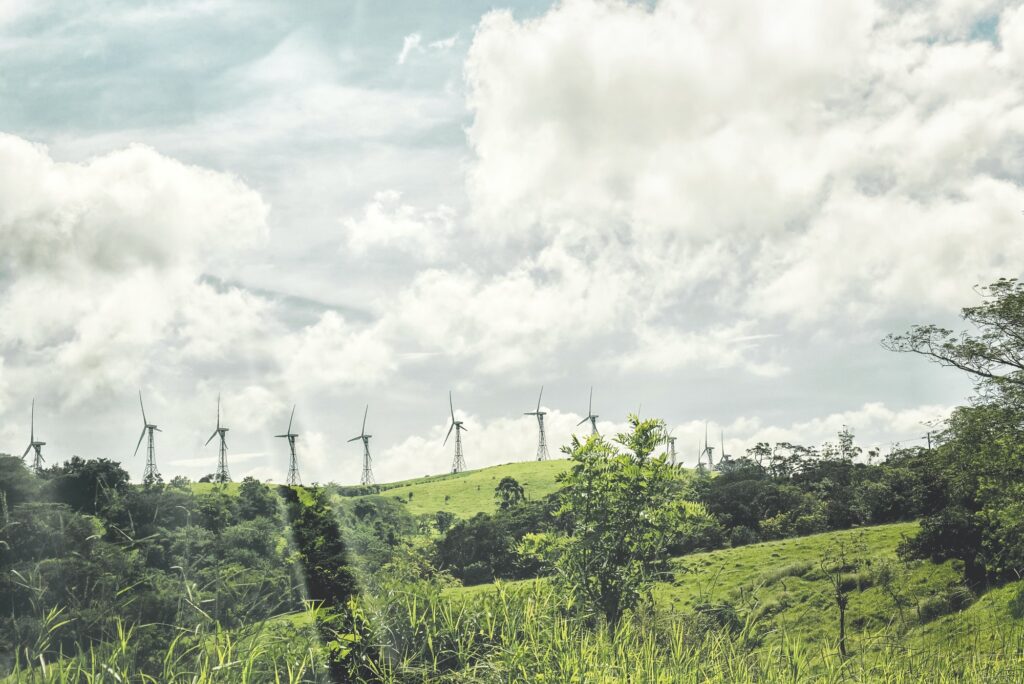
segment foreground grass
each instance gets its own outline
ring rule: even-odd
[[[635,683],[716,682],[726,683],[881,682],[897,684],[916,682],[1019,682],[1024,674],[1024,633],[1018,623],[1004,629],[1003,650],[997,653],[976,650],[970,633],[922,648],[893,641],[840,660],[834,648],[814,646],[798,636],[785,634],[776,645],[758,645],[756,623],[749,621],[735,632],[710,628],[696,620],[677,619],[661,611],[647,612],[623,621],[612,634],[594,622],[593,616],[571,608],[545,582],[533,581],[511,585],[501,584],[462,595],[456,600],[433,592],[401,591],[373,599],[365,610],[374,630],[364,643],[361,658],[370,668],[360,681],[405,682],[524,682]]]
[[[695,649],[694,639],[720,638],[721,643],[701,645],[704,661],[689,668],[669,658],[666,674],[647,669],[652,680],[623,678],[609,661],[597,669],[610,681],[688,681],[861,681],[865,682],[962,681],[1024,681],[1024,623],[1009,616],[1008,602],[1021,583],[992,590],[964,610],[943,609],[940,599],[959,584],[959,576],[950,563],[898,563],[895,551],[902,538],[917,531],[917,523],[905,523],[828,533],[690,555],[672,561],[674,581],[657,584],[653,592],[654,609],[632,627],[644,631],[653,624],[662,625],[645,636],[662,644],[681,638],[669,651]],[[817,562],[835,542],[857,538],[871,566],[846,578],[850,586],[847,644],[853,657],[843,662],[837,658],[837,613],[831,587]],[[446,590],[440,599],[456,605],[486,604],[504,593],[549,591],[545,579]],[[900,591],[909,599],[902,612],[876,582],[871,569],[886,561],[898,567]],[[735,611],[736,621],[732,627],[710,618],[720,609]],[[655,654],[639,637],[630,644],[655,659],[669,656]],[[655,667],[638,661],[629,667]]]
[[[139,647],[151,648],[146,625],[120,628],[116,639],[73,654],[64,654],[59,658],[33,657],[31,667],[16,665],[12,673],[1,681],[6,683],[63,684],[86,682],[130,682],[144,684],[261,684],[266,682],[321,683],[329,681],[325,653],[317,638],[313,625],[317,608],[309,605],[305,611],[276,617],[261,623],[234,630],[222,630],[215,623],[182,630],[159,654],[158,660],[145,662],[139,657]]]

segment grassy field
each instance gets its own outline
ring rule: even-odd
[[[454,474],[439,475],[383,485],[382,496],[394,496],[406,501],[410,512],[414,514],[433,513],[443,509],[463,518],[468,518],[480,512],[492,513],[497,506],[493,491],[503,477],[512,476],[523,486],[527,498],[536,499],[541,498],[559,489],[555,478],[568,468],[570,461],[563,459],[558,460],[517,462]]]
[[[1024,646],[1020,621],[1010,618],[1008,602],[1021,583],[991,590],[962,611],[943,606],[941,598],[958,584],[959,576],[950,563],[918,562],[906,565],[897,560],[895,550],[904,535],[915,533],[918,523],[901,523],[770,542],[685,556],[672,561],[674,581],[657,584],[654,593],[655,603],[669,616],[690,614],[702,604],[728,604],[754,621],[760,649],[771,653],[795,643],[820,658],[836,651],[838,614],[830,585],[818,562],[837,541],[859,539],[871,564],[845,578],[851,588],[847,617],[847,643],[851,654],[877,659],[894,649],[931,656],[952,649],[981,658],[995,659],[1020,653]],[[875,570],[887,561],[898,570],[898,587],[909,599],[901,620],[892,598],[877,583]],[[450,599],[464,600],[497,591],[494,584],[446,590]],[[525,587],[542,580],[504,583],[508,588]]]

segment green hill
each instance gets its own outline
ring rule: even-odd
[[[448,511],[462,518],[469,518],[479,512],[492,512],[497,508],[493,490],[505,476],[513,477],[523,486],[526,496],[531,499],[538,499],[558,490],[557,476],[569,467],[570,462],[564,458],[556,460],[517,462],[454,474],[449,474],[419,478],[382,485],[380,496],[392,496],[407,502],[408,509],[412,514],[434,513],[440,510]]]
[[[1024,636],[1018,621],[1010,618],[1009,601],[1023,582],[991,590],[975,600],[969,594],[965,603],[955,600],[964,591],[952,563],[913,562],[907,565],[897,560],[896,549],[903,536],[913,534],[919,525],[914,522],[826,533],[689,555],[672,560],[674,581],[657,584],[653,596],[658,607],[680,616],[701,613],[720,616],[733,610],[752,627],[757,649],[769,654],[799,645],[814,663],[835,655],[838,615],[832,586],[819,564],[824,554],[840,540],[862,542],[861,557],[871,562],[843,577],[850,594],[847,616],[847,644],[851,654],[862,657],[861,665],[889,658],[894,648],[921,657],[958,656],[968,659],[998,659],[1005,654],[1022,652]],[[446,590],[447,597],[457,600],[496,591],[494,583]],[[886,565],[895,572],[895,579],[888,591],[879,584],[879,568]],[[502,583],[512,589],[543,580]],[[894,602],[893,592],[906,598],[901,611]]]

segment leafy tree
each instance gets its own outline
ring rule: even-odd
[[[999,394],[1012,396],[1017,402],[1024,393],[1024,284],[1016,279],[1003,278],[978,291],[986,301],[977,306],[963,308],[960,315],[976,329],[977,333],[965,332],[957,333],[935,325],[917,325],[905,334],[887,336],[882,343],[887,349],[898,352],[920,354],[942,365],[959,369],[977,380],[982,390],[992,390]]]
[[[258,517],[276,517],[278,512],[278,501],[276,496],[263,484],[251,476],[244,478],[239,487],[237,506],[238,516],[243,520],[251,520]]]
[[[625,612],[637,606],[643,594],[663,571],[668,546],[685,518],[680,492],[682,485],[678,472],[661,457],[650,456],[664,440],[665,426],[661,420],[642,420],[631,414],[629,421],[632,431],[615,436],[625,452],[597,435],[582,443],[576,437],[562,450],[575,462],[573,467],[559,478],[563,485],[560,518],[568,529],[568,537],[558,562],[559,576],[569,589],[604,616],[609,629],[614,629]]]
[[[525,498],[524,489],[516,479],[510,476],[504,476],[495,489],[495,496],[499,501],[499,506],[501,510],[506,510],[514,507],[522,503]]]
[[[936,438],[932,456],[940,468],[946,507],[923,520],[920,534],[902,547],[906,557],[957,558],[963,561],[965,578],[970,585],[1019,577],[1024,571],[1024,509],[1019,504],[1024,488],[1020,484],[1024,479],[1024,284],[1014,279],[1001,279],[979,291],[984,300],[980,305],[962,309],[962,318],[975,329],[958,333],[933,325],[916,326],[903,335],[890,335],[883,344],[893,351],[920,354],[940,364],[962,370],[975,380],[979,395],[972,405],[956,409]]]
[[[118,463],[105,459],[85,460],[76,455],[64,463],[50,467],[47,471],[47,475],[50,479],[48,487],[54,500],[66,503],[75,510],[95,514],[128,489],[129,485],[129,475]]]
[[[446,511],[437,511],[435,514],[435,522],[438,532],[445,534],[450,528],[455,521],[455,516],[453,513]]]
[[[40,481],[31,473],[22,460],[18,457],[0,453],[0,489],[5,493],[6,505],[10,508],[20,503],[37,499]]]

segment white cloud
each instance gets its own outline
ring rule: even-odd
[[[449,246],[448,242],[454,229],[455,210],[442,204],[431,210],[422,210],[401,201],[401,192],[394,190],[386,190],[375,193],[371,202],[364,207],[363,217],[346,217],[342,222],[348,249],[358,255],[377,249],[408,253],[413,257],[427,261],[437,260]]]
[[[453,48],[458,40],[458,34],[456,33],[446,38],[433,41],[427,45],[428,47],[436,51],[445,52]]]
[[[374,385],[396,370],[396,360],[393,352],[374,326],[358,328],[347,323],[341,315],[333,311],[323,313],[317,322],[293,334],[283,336],[276,345],[275,354],[285,383],[294,388],[336,388]]]
[[[463,435],[464,453],[468,468],[475,469],[516,461],[533,460],[536,456],[538,441],[538,425],[535,417],[523,415],[486,420],[456,409],[457,418],[464,421],[467,430]],[[454,452],[454,433],[445,445],[444,440],[450,426],[450,417],[443,422],[433,425],[424,434],[412,435],[375,455],[374,468],[376,480],[384,482],[446,472],[451,468]],[[572,434],[589,435],[589,424],[577,426],[582,416],[541,405],[548,412],[544,419],[550,458],[563,458],[559,448],[569,443]],[[625,429],[625,422],[599,421],[599,431],[609,436]],[[528,398],[524,398],[523,411],[534,409]]]
[[[786,425],[766,425],[763,420],[755,416],[741,416],[725,424],[714,421],[694,420],[671,426],[672,432],[677,438],[677,450],[681,462],[691,466],[696,464],[700,446],[708,434],[708,442],[714,449],[714,460],[719,461],[723,435],[726,453],[734,457],[742,456],[758,442],[766,442],[772,445],[781,442],[819,447],[826,442],[835,443],[837,434],[845,426],[854,433],[856,444],[866,452],[874,447],[884,456],[898,443],[907,446],[921,446],[924,442],[923,437],[929,429],[924,423],[944,418],[951,412],[952,406],[926,405],[900,409],[890,408],[881,402],[870,402],[857,408],[799,421]]]
[[[195,324],[192,298],[200,296],[207,305],[237,314],[239,307],[225,306],[207,286],[196,285],[201,273],[233,250],[258,245],[265,239],[267,207],[258,195],[232,176],[184,164],[137,145],[78,164],[54,161],[44,148],[10,135],[0,135],[0,259],[8,273],[17,276],[0,297],[0,314],[8,322],[0,336],[0,347],[22,350],[55,377],[74,377],[76,382],[61,384],[65,398],[75,404],[103,390],[139,380],[153,347],[172,333],[172,323],[182,314],[185,319],[181,330],[188,353],[201,353],[217,347],[212,329]]]
[[[505,10],[484,17],[468,53],[466,70],[473,121],[468,137],[476,158],[469,171],[470,223],[492,238],[526,245],[540,240],[573,250],[616,249],[632,291],[656,291],[643,316],[650,332],[659,316],[691,300],[695,281],[716,292],[742,318],[777,315],[800,322],[827,319],[839,326],[850,312],[860,317],[918,310],[921,302],[941,311],[956,310],[974,282],[1019,271],[1024,242],[1018,235],[1024,173],[1024,72],[1013,38],[1023,30],[1019,3],[975,2],[899,5],[852,0],[828,3],[796,2],[771,7],[738,0],[699,5],[683,0],[664,0],[653,7],[613,0],[578,0],[561,4],[539,18],[519,21]],[[1000,43],[989,42],[976,26],[999,13]],[[656,336],[676,341],[686,332],[668,329]]]
[[[396,59],[397,65],[404,65],[411,54],[415,51],[422,51],[421,42],[422,44],[422,36],[418,33],[414,33],[404,36],[402,48]]]
[[[637,332],[638,346],[627,354],[615,356],[607,360],[625,371],[642,370],[660,372],[698,364],[717,369],[740,368],[756,375],[767,377],[776,377],[785,373],[788,369],[779,363],[771,360],[758,360],[750,358],[760,341],[774,337],[774,335],[756,333],[754,325],[749,321],[739,321],[729,325],[716,325],[708,329],[689,332],[684,332],[671,328],[659,328],[643,325]]]

